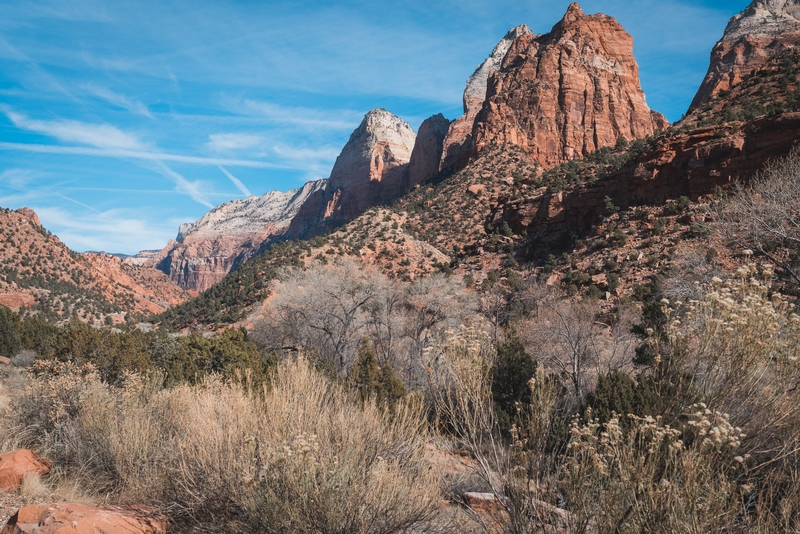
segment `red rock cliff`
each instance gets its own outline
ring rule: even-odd
[[[573,3],[562,20],[547,34],[541,36],[521,35],[513,42],[498,71],[489,77],[486,101],[476,119],[473,130],[473,145],[476,152],[491,144],[511,143],[524,148],[543,166],[548,167],[582,156],[601,147],[614,145],[620,136],[630,139],[644,137],[666,127],[668,123],[662,115],[650,111],[640,84],[637,65],[633,55],[633,39],[615,19],[601,14],[586,16],[577,3]]]

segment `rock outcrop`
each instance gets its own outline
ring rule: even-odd
[[[625,208],[645,204],[660,204],[669,199],[684,195],[694,198],[712,192],[718,186],[725,187],[736,181],[749,179],[770,160],[790,153],[800,140],[800,113],[788,113],[778,116],[758,119],[749,124],[738,123],[701,128],[661,139],[652,149],[602,180],[592,183],[585,183],[566,191],[543,194],[532,198],[517,200],[499,199],[490,220],[496,225],[506,221],[515,231],[533,233],[591,226],[605,210],[605,197],[610,198],[615,205]]]
[[[487,83],[490,75],[499,69],[502,61],[515,39],[522,35],[532,35],[532,31],[523,24],[510,30],[494,48],[489,56],[474,72],[469,78],[466,85],[463,97],[464,114],[451,123],[444,143],[439,170],[448,173],[458,170],[464,167],[469,159],[472,149],[472,132],[475,118],[481,109],[486,97]]]
[[[388,111],[381,109],[376,109],[368,112],[361,124],[353,133],[334,164],[330,177],[323,188],[310,196],[291,223],[287,236],[291,238],[306,238],[326,233],[352,220],[370,208],[393,201],[408,191],[408,165],[415,142],[416,136],[409,125]]]
[[[633,39],[615,19],[601,14],[586,16],[577,3],[573,3],[562,20],[547,34],[541,36],[521,35],[515,39],[502,62],[500,69],[489,76],[486,100],[476,118],[473,130],[473,147],[478,154],[487,145],[509,143],[523,147],[545,168],[579,157],[606,146],[613,146],[621,135],[630,140],[650,135],[669,124],[662,115],[650,111],[640,84],[637,65],[633,55]]]
[[[173,281],[182,286],[200,292],[206,290],[245,261],[261,251],[265,246],[283,236],[291,221],[309,197],[323,188],[326,182],[321,180],[306,183],[303,187],[286,192],[273,191],[259,197],[251,197],[222,204],[213,209],[196,222],[181,225],[176,241],[172,241],[159,253],[150,255],[145,264],[156,267],[168,274]]]
[[[30,220],[33,224],[37,226],[41,226],[41,223],[35,211],[27,207],[23,207],[16,210],[16,212]]]
[[[407,175],[407,190],[429,179],[438,174],[440,161],[442,156],[444,142],[451,122],[440,113],[427,119],[420,125],[408,166]]]
[[[32,474],[40,476],[44,476],[50,473],[52,467],[50,462],[35,452],[27,449],[21,449],[0,456],[0,491],[8,492],[17,489],[21,484],[26,475]]]
[[[692,104],[692,109],[706,102],[714,95],[723,90],[728,90],[739,83],[746,74],[761,67],[774,55],[800,44],[800,0],[755,0],[740,14],[731,19],[722,38],[712,50],[709,70]]]
[[[73,503],[56,503],[44,505],[31,505],[22,508],[8,520],[0,534],[94,534],[98,533],[111,534],[164,534],[166,530],[166,522],[151,509],[144,507],[106,506],[101,508]]]

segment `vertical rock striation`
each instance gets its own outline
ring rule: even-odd
[[[645,137],[669,125],[663,116],[650,110],[640,84],[637,65],[633,55],[633,39],[615,19],[601,14],[586,16],[577,3],[573,3],[562,20],[549,33],[542,36],[522,35],[515,39],[502,62],[500,69],[489,76],[486,100],[475,120],[472,136],[474,151],[479,152],[487,145],[509,143],[525,148],[545,168],[588,154],[599,148],[614,145],[620,136],[630,139]]]
[[[706,102],[719,91],[728,90],[741,81],[742,77],[753,70],[761,67],[774,55],[800,44],[800,0],[754,0],[742,13],[733,17],[730,21],[721,40],[713,48],[708,72],[692,103],[692,109]]]

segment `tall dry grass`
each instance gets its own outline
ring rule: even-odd
[[[428,352],[429,395],[442,431],[453,435],[477,459],[478,471],[506,512],[506,532],[531,533],[554,527],[567,532],[691,532],[788,532],[800,529],[800,412],[797,408],[800,383],[800,318],[786,298],[771,289],[772,267],[746,265],[729,281],[715,279],[707,286],[697,286],[697,300],[662,304],[670,321],[663,333],[670,343],[652,342],[671,348],[657,360],[649,375],[668,398],[662,416],[640,417],[621,413],[602,425],[588,411],[565,426],[559,379],[540,370],[530,382],[530,402],[520,409],[508,443],[499,436],[489,383],[494,352],[487,336],[468,329],[452,335]]]
[[[409,401],[390,414],[375,405],[353,402],[349,393],[320,374],[302,357],[280,364],[268,391],[249,395],[242,387],[211,378],[199,385],[163,389],[132,375],[121,388],[102,384],[93,368],[41,363],[27,388],[14,402],[5,424],[15,421],[26,427],[27,444],[43,452],[61,469],[81,478],[91,491],[115,502],[153,504],[182,526],[201,525],[207,530],[254,532],[286,532],[391,533],[425,529],[441,499],[437,478],[424,463],[425,425],[420,402]]]

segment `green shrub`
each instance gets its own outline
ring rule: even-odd
[[[19,351],[22,345],[18,332],[20,320],[18,315],[10,309],[0,305],[0,355],[8,357],[12,357]]]
[[[517,415],[518,409],[524,409],[530,403],[530,388],[528,383],[536,371],[536,363],[526,351],[520,339],[516,334],[512,333],[509,339],[505,342],[498,344],[496,357],[491,372],[491,383],[492,397],[497,411],[498,421],[502,432],[506,435]]]

